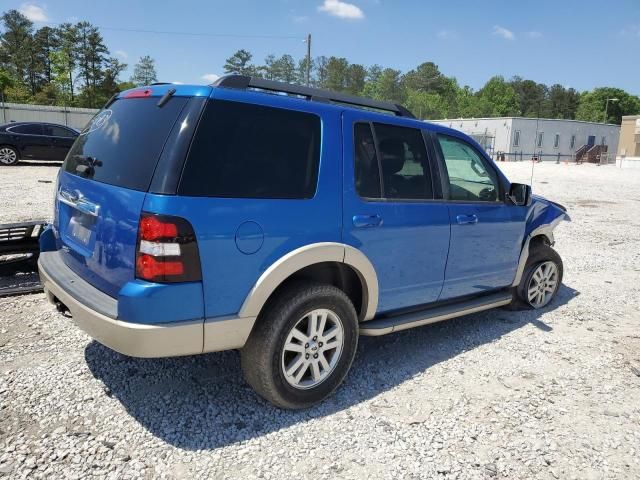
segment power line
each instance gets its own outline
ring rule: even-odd
[[[164,35],[186,36],[205,37],[241,38],[274,39],[302,39],[305,37],[294,35],[278,35],[256,34],[244,34],[222,33],[189,32],[153,30],[124,28],[116,27],[107,27],[91,24],[101,30],[135,33],[155,34]],[[54,22],[41,22],[49,25],[58,26],[63,25],[62,23]]]

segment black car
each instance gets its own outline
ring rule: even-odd
[[[39,122],[14,122],[0,126],[0,166],[15,165],[22,159],[51,160],[64,160],[68,151],[79,134],[78,130],[62,125]]]

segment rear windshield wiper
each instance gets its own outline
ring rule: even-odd
[[[77,161],[78,164],[76,165],[75,172],[79,174],[88,178],[93,176],[95,172],[95,167],[100,167],[103,165],[101,161],[94,157],[81,155],[74,155],[73,159]]]
[[[172,96],[176,93],[176,89],[175,88],[171,88],[161,97],[157,104],[157,107],[160,108],[166,104]]]

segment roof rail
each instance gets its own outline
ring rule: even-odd
[[[226,75],[213,82],[211,86],[215,86],[246,90],[252,88],[301,96],[306,98],[311,101],[315,101],[329,103],[331,102],[375,109],[394,113],[397,116],[409,118],[415,118],[415,116],[406,108],[401,105],[388,102],[379,101],[371,99],[320,89],[297,85],[250,76],[238,75]]]

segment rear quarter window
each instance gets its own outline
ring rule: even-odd
[[[194,137],[179,187],[179,193],[188,196],[199,196],[245,198],[303,199],[314,197],[316,189],[320,152],[320,118],[314,114],[257,105],[219,100],[212,100],[207,105]]]
[[[66,172],[78,174],[77,166],[91,162],[96,165],[90,178],[95,181],[135,190],[144,191],[148,189],[160,155],[171,130],[178,116],[189,99],[184,97],[173,97],[161,108],[157,106],[159,98],[155,97],[142,98],[120,99],[96,115],[82,131],[69,152],[63,167]]]

